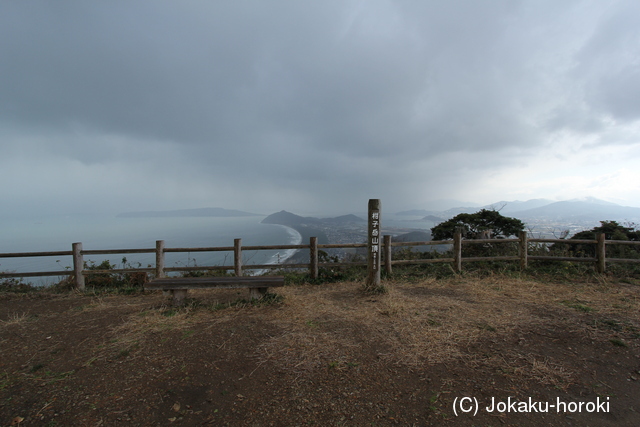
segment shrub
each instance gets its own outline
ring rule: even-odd
[[[489,232],[489,235],[495,238],[517,235],[520,231],[524,230],[524,224],[521,220],[514,218],[502,216],[498,211],[484,209],[472,214],[462,213],[445,222],[440,223],[431,229],[432,240],[440,240],[453,239],[455,232],[460,228],[464,237],[475,239],[479,238]]]

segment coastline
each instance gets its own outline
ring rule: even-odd
[[[325,232],[321,229],[302,225],[290,225],[285,227],[293,229],[301,236],[301,242],[309,242],[311,237],[317,237],[318,241],[318,244],[328,244],[329,240]],[[309,254],[309,250],[295,250],[290,257],[288,257],[282,264],[304,264],[310,262]]]
[[[265,263],[269,265],[284,264],[287,262],[299,252],[299,249],[288,249],[284,251],[284,257],[279,252],[272,256],[270,260]],[[293,245],[298,245],[302,244],[303,238],[302,234],[299,231],[292,227],[280,224],[271,224],[284,228],[291,237],[291,242],[287,243]],[[269,269],[262,269],[260,270],[254,270],[249,274],[252,276],[259,276],[269,272]]]
[[[74,242],[82,242],[84,250],[145,249],[154,250],[156,240],[164,240],[166,247],[175,248],[225,247],[233,246],[233,238],[242,238],[245,246],[262,245],[295,244],[301,241],[299,233],[290,227],[266,227],[253,217],[200,217],[178,218],[169,217],[153,218],[119,218],[109,215],[89,216],[50,216],[37,219],[25,218],[1,222],[0,233],[4,238],[0,242],[0,253],[70,251]],[[18,257],[0,258],[0,272],[32,272],[55,271],[66,272],[74,264],[71,254],[62,256]],[[232,264],[233,255],[228,252],[167,252],[164,266],[216,266]],[[132,266],[155,265],[155,255],[151,253],[86,255],[84,260],[98,264],[105,260],[123,269],[123,259]],[[245,254],[249,258],[246,267],[251,263],[260,264],[276,263],[278,258],[272,255],[280,252],[280,259],[291,257],[295,250],[284,251],[257,251]],[[58,276],[28,277],[24,281],[41,286],[47,286],[59,281]]]
[[[274,224],[286,229],[288,233],[292,236],[293,240],[288,244],[295,245],[300,245],[303,241],[303,237],[301,233],[296,229],[292,227],[284,225],[278,224]],[[280,263],[284,263],[297,253],[300,249],[288,249],[290,250],[285,250],[286,256],[282,258]]]

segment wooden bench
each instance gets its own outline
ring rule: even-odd
[[[236,276],[234,277],[187,277],[154,279],[144,284],[144,288],[148,290],[160,290],[172,292],[174,306],[179,306],[183,305],[189,289],[237,288],[250,288],[250,299],[258,299],[263,297],[267,292],[269,287],[279,287],[284,286],[284,276],[259,276],[255,277],[251,276]]]

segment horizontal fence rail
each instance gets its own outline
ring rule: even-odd
[[[317,237],[311,237],[309,244],[287,245],[264,245],[242,246],[241,239],[234,239],[234,246],[222,247],[166,248],[163,240],[156,241],[156,248],[130,249],[84,250],[81,243],[72,243],[72,251],[0,253],[0,258],[61,256],[73,256],[73,270],[33,272],[0,272],[0,278],[19,277],[73,276],[77,289],[85,289],[85,276],[92,274],[109,274],[152,273],[157,278],[166,277],[167,272],[175,272],[233,270],[237,276],[242,276],[244,270],[260,270],[277,268],[308,269],[312,278],[318,278],[318,267],[367,266],[367,261],[319,262],[319,250],[326,249],[367,248],[367,243],[325,244],[317,244]],[[425,264],[436,263],[452,263],[455,271],[461,272],[463,262],[494,261],[519,261],[521,269],[526,269],[529,261],[555,261],[588,262],[594,263],[597,272],[604,273],[607,262],[625,263],[640,263],[640,259],[606,258],[605,245],[640,245],[640,241],[606,240],[604,234],[599,234],[595,240],[574,239],[545,239],[529,238],[526,232],[521,232],[518,238],[492,239],[463,239],[460,233],[456,233],[453,240],[404,242],[392,242],[392,237],[388,235],[383,236],[382,250],[384,267],[387,273],[391,274],[393,265]],[[85,269],[84,255],[137,254],[156,253],[156,267],[140,268],[129,268],[106,270]],[[188,252],[218,252],[221,251],[234,252],[234,264],[218,266],[171,267],[165,267],[165,253]],[[273,250],[309,250],[310,263],[281,264],[253,264],[244,266],[242,260],[242,251]],[[529,245],[533,243],[547,244],[551,243],[595,245],[595,257],[578,257],[529,255]],[[453,245],[453,257],[426,259],[393,259],[392,248],[437,245]],[[462,257],[462,245],[513,243],[518,244],[518,255],[510,256],[496,256]]]

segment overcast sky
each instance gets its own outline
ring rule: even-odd
[[[5,1],[0,2],[0,212],[111,212],[208,207],[222,207],[268,214],[283,209],[299,213],[363,211],[369,198],[379,198],[389,211],[429,207],[429,200],[454,199],[482,204],[505,200],[544,198],[560,200],[589,196],[640,207],[640,3],[636,1],[577,0],[397,1],[258,1]]]

